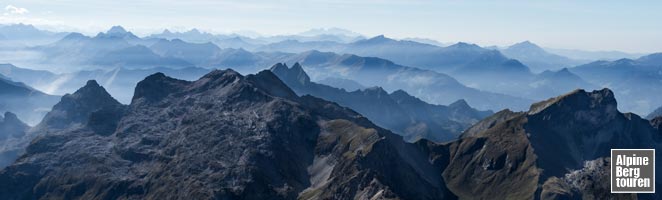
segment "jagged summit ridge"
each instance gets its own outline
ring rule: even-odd
[[[106,126],[95,128],[88,125],[68,128],[56,134],[47,134],[29,145],[25,156],[4,171],[0,171],[0,199],[36,197],[99,199],[108,198],[146,199],[179,198],[212,199],[220,198],[257,199],[294,199],[299,198],[322,199],[362,199],[368,197],[384,198],[388,197],[426,199],[453,197],[445,188],[436,165],[429,164],[427,155],[412,144],[403,142],[402,138],[376,126],[354,111],[311,96],[282,95],[293,92],[272,73],[267,71],[252,75],[243,76],[231,70],[217,70],[193,82],[176,81],[161,74],[154,74],[141,82],[136,90],[142,90],[160,85],[170,89],[167,93],[149,101],[144,100],[154,96],[144,94],[136,97],[126,112],[119,114],[116,127]],[[108,130],[113,127],[114,133],[98,135],[97,129]],[[21,185],[9,184],[20,177],[25,178]],[[94,112],[104,114],[118,112]],[[74,187],[67,186],[69,181]]]
[[[598,109],[604,109],[609,113],[613,113],[617,112],[617,103],[613,93],[610,89],[604,88],[605,89],[588,92],[582,89],[577,89],[569,93],[540,102],[533,104],[528,112],[531,115],[539,113],[546,109],[553,107],[566,107],[570,106],[575,110]]]

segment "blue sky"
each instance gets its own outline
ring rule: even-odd
[[[164,28],[179,30],[195,28],[218,33],[242,31],[253,31],[268,35],[296,33],[313,28],[340,27],[371,36],[382,34],[395,38],[416,37],[429,38],[444,42],[464,41],[485,45],[507,45],[524,40],[528,40],[546,47],[594,50],[618,50],[630,52],[662,52],[662,1],[450,1],[422,1],[418,0],[402,1],[387,0],[381,1],[373,0],[365,1],[353,0],[271,1],[153,0],[123,0],[101,1],[79,0],[0,0],[0,8],[4,8],[4,12],[0,17],[0,23],[23,22],[58,30],[78,31],[91,34],[118,24],[140,35],[159,32]]]

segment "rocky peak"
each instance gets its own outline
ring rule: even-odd
[[[450,104],[449,105],[450,108],[465,109],[472,109],[466,101],[467,100],[461,99],[458,100]]]
[[[517,43],[509,47],[508,49],[527,50],[542,50],[539,46],[527,40],[528,41],[522,41],[524,42]]]
[[[133,39],[137,39],[139,38],[132,33],[127,31],[122,27],[120,26],[114,26],[104,33],[100,33],[95,37],[100,38],[118,38]]]
[[[301,65],[300,65],[297,61],[292,68],[288,68],[287,64],[281,63],[275,64],[271,69],[270,71],[277,75],[282,81],[288,83],[288,85],[290,85],[289,83],[298,83],[295,85],[303,85],[310,84],[310,78],[303,69]]]
[[[129,33],[121,26],[117,25],[112,27],[106,32],[106,34],[113,35],[120,34],[124,34]]]
[[[420,105],[425,104],[427,103],[423,101],[418,98],[411,95],[405,91],[403,90],[397,90],[393,92],[390,95],[395,101],[401,104],[416,104]]]
[[[532,115],[547,111],[556,110],[569,113],[574,113],[578,111],[595,110],[601,110],[613,117],[614,114],[618,113],[617,108],[617,103],[614,94],[611,90],[604,88],[605,89],[588,92],[584,90],[578,89],[566,94],[540,102],[533,104],[528,113]]]
[[[74,32],[75,33],[71,33],[65,36],[62,40],[77,40],[90,38],[80,33]]]
[[[43,120],[37,127],[44,128],[61,129],[69,127],[69,126],[78,124],[82,125],[86,123],[91,113],[92,113],[105,107],[115,107],[123,105],[116,100],[101,86],[95,81],[95,80],[91,80],[86,83],[86,85],[72,94],[67,94],[62,97],[60,102],[53,106],[52,110],[45,116]]]
[[[445,48],[449,49],[464,50],[479,50],[483,49],[479,46],[475,44],[473,44],[462,42],[458,42],[458,43],[451,45]]]
[[[142,81],[138,83],[135,89],[134,96],[132,100],[132,104],[136,103],[139,101],[155,102],[160,100],[170,94],[176,91],[180,91],[188,81],[179,80],[168,77],[164,74],[159,72],[154,74],[147,77]]]
[[[249,75],[245,78],[252,83],[256,87],[264,91],[270,95],[287,99],[294,99],[298,97],[296,93],[292,90],[275,74],[271,71],[267,70],[264,70],[254,75]],[[305,71],[304,73],[302,69],[301,71],[305,76]]]
[[[390,97],[389,96],[389,95],[382,87],[376,86],[372,86],[374,87],[369,87],[365,89],[359,91],[367,95],[375,96],[378,98]]]

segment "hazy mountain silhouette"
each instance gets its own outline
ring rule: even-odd
[[[438,142],[448,141],[456,138],[463,131],[474,123],[491,114],[491,111],[479,111],[470,107],[462,100],[447,106],[429,104],[400,90],[394,92],[390,94],[379,87],[373,87],[350,92],[329,86],[312,82],[301,66],[297,63],[290,68],[280,63],[273,66],[270,70],[299,95],[310,95],[328,100],[350,108],[365,116],[376,124],[401,135],[408,141],[415,141],[422,138]]]
[[[24,24],[20,23],[18,24],[8,24],[0,25],[0,43],[4,46],[8,45],[10,46],[19,47],[37,45],[50,43],[60,39],[68,33],[58,32],[53,32],[49,31],[41,30],[29,24]]]
[[[504,49],[500,50],[503,54],[507,56],[518,60],[530,67],[533,71],[540,72],[547,70],[556,70],[569,67],[575,66],[584,63],[581,61],[573,60],[566,57],[547,52],[539,46],[529,41],[525,41],[518,43],[514,44]]]
[[[119,66],[131,68],[170,67],[190,67],[194,65],[180,59],[169,57],[163,57],[156,54],[144,45],[152,42],[146,42],[142,44],[142,40],[131,33],[118,26],[115,26],[105,33],[100,33],[94,37],[90,37],[77,33],[72,33],[57,42],[50,44],[32,48],[32,49],[43,53],[42,62],[60,64],[81,65],[112,66],[114,67]]]
[[[447,105],[460,99],[464,99],[471,105],[479,109],[488,110],[499,110],[505,108],[512,108],[518,110],[526,109],[521,105],[526,105],[532,101],[522,98],[518,98],[506,95],[482,91],[467,87],[448,75],[432,71],[398,65],[388,60],[374,57],[365,57],[349,54],[340,55],[328,52],[311,51],[291,56],[286,63],[293,63],[297,62],[304,66],[307,73],[314,80],[321,80],[330,77],[338,77],[353,80],[363,85],[372,86],[380,86],[389,91],[393,91],[401,89],[427,102],[438,104]]]
[[[167,74],[181,79],[190,80],[194,80],[209,72],[209,69],[198,68],[194,67],[178,69],[165,68],[161,67],[142,69],[130,69],[119,67],[110,69],[88,70],[84,70],[73,72],[56,74],[51,72],[40,70],[34,70],[16,67],[10,64],[0,65],[0,74],[14,77],[15,80],[25,83],[35,88],[39,88],[53,94],[62,94],[71,93],[75,91],[88,80],[94,79],[99,81],[112,95],[122,102],[129,103],[133,95],[133,89],[138,82],[148,75],[159,72]],[[37,121],[31,121],[31,123],[35,123],[42,118],[38,118]],[[51,104],[46,107],[50,108]]]
[[[655,83],[662,83],[662,74],[658,73],[662,70],[662,53],[648,55],[635,60],[629,59],[622,59],[614,61],[598,61],[576,67],[570,68],[570,71],[580,76],[587,81],[591,83],[599,86],[612,88],[620,101],[619,108],[623,110],[645,115],[660,105],[659,99],[662,99],[662,87]]]
[[[58,96],[50,95],[44,93],[28,86],[23,83],[10,80],[5,77],[0,76],[0,113],[9,112],[16,113],[20,118],[25,120],[30,123],[35,124],[43,117],[51,106],[56,103],[59,98]]]

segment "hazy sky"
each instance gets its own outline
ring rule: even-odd
[[[114,0],[102,1],[80,0],[0,0],[0,8],[4,8],[0,23],[23,22],[59,30],[80,31],[90,34],[107,29],[113,25],[120,25],[140,35],[161,31],[164,27],[177,30],[195,28],[220,33],[252,30],[266,35],[297,33],[313,28],[340,27],[371,36],[382,34],[395,38],[416,37],[429,38],[444,42],[466,41],[483,45],[507,45],[524,40],[528,40],[546,47],[594,50],[619,50],[631,52],[662,52],[662,1],[454,1],[409,1],[377,0],[361,1],[357,0],[267,1],[240,0],[234,1],[200,0]]]

